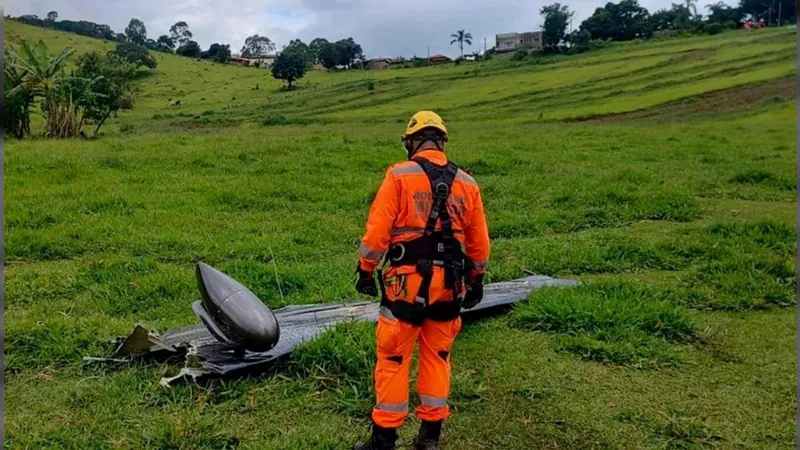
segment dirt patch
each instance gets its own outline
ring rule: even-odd
[[[729,114],[755,109],[778,102],[789,101],[795,98],[797,90],[797,82],[795,76],[763,83],[748,85],[710,92],[645,109],[622,113],[573,119],[569,121],[578,122],[617,122],[647,120],[667,120],[689,116]]]

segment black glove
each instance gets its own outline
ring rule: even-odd
[[[360,264],[356,270],[358,276],[355,285],[355,289],[360,293],[372,297],[378,297],[378,292],[375,284],[375,280],[372,271],[366,271],[361,269]]]
[[[465,309],[471,309],[478,305],[483,300],[483,292],[484,284],[483,286],[484,275],[480,274],[470,278],[474,278],[466,285],[466,293],[461,306]]]

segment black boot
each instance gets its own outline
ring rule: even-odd
[[[441,429],[443,421],[430,422],[426,421],[422,421],[419,432],[414,442],[414,450],[439,450],[439,441],[441,433]]]
[[[361,442],[356,444],[353,448],[353,450],[396,450],[395,444],[398,437],[397,430],[394,428],[384,428],[373,423],[372,435],[369,442]]]

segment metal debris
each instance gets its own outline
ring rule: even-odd
[[[273,312],[280,326],[280,337],[274,348],[264,352],[254,352],[231,346],[216,339],[203,324],[168,330],[162,336],[138,324],[130,335],[118,339],[119,344],[113,356],[114,360],[129,360],[145,356],[168,356],[176,354],[185,354],[185,365],[176,376],[162,378],[160,385],[169,387],[176,382],[190,378],[194,380],[209,375],[225,376],[241,372],[263,370],[276,360],[290,354],[294,349],[340,323],[350,321],[376,321],[379,304],[370,302],[354,302],[341,304],[290,305]],[[510,281],[486,285],[484,300],[472,310],[462,310],[462,316],[466,319],[483,317],[522,300],[535,290],[547,286],[574,286],[578,284],[575,280],[558,279],[539,275],[535,275]]]

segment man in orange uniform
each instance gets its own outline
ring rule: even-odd
[[[377,272],[382,295],[377,328],[377,362],[374,377],[376,401],[372,414],[373,430],[370,441],[355,445],[355,450],[388,450],[396,448],[397,430],[408,415],[410,363],[415,344],[419,341],[419,367],[417,385],[419,404],[415,412],[423,424],[415,441],[415,449],[437,450],[443,420],[450,416],[447,401],[450,389],[450,352],[452,344],[461,327],[460,310],[473,308],[483,298],[483,279],[489,256],[490,244],[480,191],[474,179],[448,160],[444,152],[448,136],[444,123],[435,112],[421,110],[412,117],[401,139],[410,159],[389,167],[371,207],[364,237],[361,242],[356,287],[363,295],[378,296],[373,273],[382,260],[390,266],[386,273]]]

